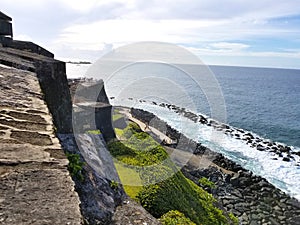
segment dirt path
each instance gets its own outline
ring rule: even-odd
[[[151,136],[151,133],[155,135],[161,142],[164,141],[168,144],[173,144],[176,142],[170,138],[160,131],[155,128],[151,126],[146,125],[145,123],[133,117],[132,116],[129,109],[123,108],[118,112],[124,115],[131,121],[139,125],[139,126],[142,130],[143,131],[149,133]]]

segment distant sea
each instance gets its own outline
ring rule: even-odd
[[[226,123],[232,126],[246,130],[258,135],[263,138],[282,143],[291,146],[296,151],[300,151],[300,70],[286,69],[260,68],[221,66],[210,66],[209,68],[215,76],[221,88],[224,97],[226,109],[227,119]],[[204,128],[200,126],[195,129],[195,125],[190,121],[185,121],[184,125],[185,129],[182,128],[182,121],[179,125],[179,120],[178,115],[163,108],[152,104],[142,103],[137,98],[145,93],[147,102],[164,102],[164,99],[168,99],[168,103],[178,103],[178,97],[174,97],[174,102],[170,102],[174,94],[170,88],[166,93],[166,86],[156,83],[155,88],[151,88],[152,84],[149,84],[144,77],[137,85],[127,83],[131,80],[126,78],[134,73],[137,77],[145,73],[149,73],[152,77],[160,76],[167,73],[165,78],[181,85],[187,88],[195,103],[196,107],[190,109],[204,115],[211,116],[209,104],[205,97],[205,94],[193,93],[193,90],[198,90],[184,76],[172,69],[162,67],[154,70],[144,65],[136,65],[135,68],[126,68],[118,72],[115,76],[106,86],[106,90],[109,97],[116,97],[111,103],[115,105],[132,106],[150,111],[154,113],[159,117],[188,136],[203,143],[208,147],[215,151],[220,152],[256,174],[264,177],[279,188],[300,200],[300,167],[292,163],[271,160],[271,156],[253,149],[238,140],[230,140],[229,136],[224,143],[214,143],[206,138],[206,132]],[[75,77],[71,75],[74,65],[69,65],[67,68],[70,76]],[[124,93],[120,93],[120,88],[125,88],[128,87]],[[130,97],[134,97],[134,104],[128,99]],[[189,110],[189,104],[181,104]],[[190,126],[190,130],[185,128]],[[169,96],[165,95],[170,92]]]
[[[216,66],[210,66],[211,70],[213,71],[221,86],[225,99],[227,111],[227,121],[230,125],[254,132],[264,137],[290,145],[300,147],[300,70],[284,69],[260,68],[232,67]]]

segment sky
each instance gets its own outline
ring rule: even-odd
[[[127,44],[144,41],[158,41],[176,44],[189,50],[200,58],[207,65],[227,65],[290,68],[300,68],[300,0],[273,1],[267,0],[254,1],[244,0],[96,0],[1,0],[1,11],[13,18],[14,39],[32,41],[53,52],[58,59],[69,60],[85,60],[94,61],[111,50]]]

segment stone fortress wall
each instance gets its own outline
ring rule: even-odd
[[[67,169],[68,161],[58,140],[55,135],[55,124],[61,132],[66,131],[70,128],[67,124],[67,119],[62,119],[59,113],[67,108],[68,103],[62,98],[65,93],[57,90],[61,87],[62,73],[64,64],[53,59],[38,54],[16,49],[0,47],[0,174],[0,224],[81,224],[82,218],[79,206],[80,202],[77,194],[74,189],[74,184]],[[57,88],[52,97],[56,99],[58,104],[49,101],[48,107],[44,99],[50,98],[48,88]],[[55,108],[60,103],[62,108]],[[48,87],[45,82],[49,82]]]

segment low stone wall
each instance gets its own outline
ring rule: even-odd
[[[65,63],[45,56],[36,54],[29,52],[16,49],[6,48],[0,48],[0,62],[1,64],[16,68],[21,70],[34,72],[38,79],[39,85],[42,90],[43,96],[49,109],[49,110],[53,117],[53,121],[58,133],[68,133],[72,132],[72,106],[71,99],[66,76]]]
[[[54,54],[53,54],[40,46],[34,43],[25,41],[12,40],[12,38],[8,37],[2,37],[0,40],[0,42],[4,48],[5,47],[16,49],[33,53],[40,55],[42,55],[50,58],[54,58]]]

